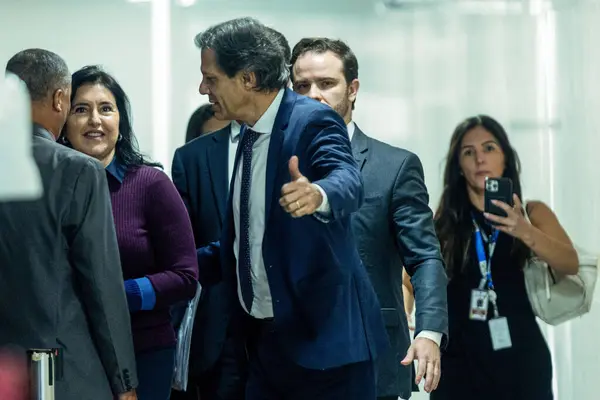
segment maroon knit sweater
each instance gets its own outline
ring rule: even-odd
[[[107,173],[122,267],[124,280],[148,277],[156,295],[155,307],[151,310],[138,311],[131,314],[134,346],[137,352],[174,346],[177,340],[171,322],[169,309],[173,304],[193,298],[197,287],[198,266],[192,228],[187,211],[175,187],[166,174],[155,168],[144,166],[127,170],[124,175]]]

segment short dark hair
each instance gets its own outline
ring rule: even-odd
[[[318,37],[316,38],[303,38],[293,48],[291,57],[292,73],[293,75],[293,66],[299,57],[308,52],[313,52],[320,54],[330,51],[336,55],[343,62],[343,71],[347,84],[358,78],[358,62],[356,56],[347,44],[340,40]]]
[[[87,84],[93,85],[97,84],[101,85],[110,91],[115,98],[117,108],[119,112],[120,119],[119,126],[119,139],[116,144],[115,155],[118,161],[123,165],[129,167],[135,167],[144,165],[162,168],[162,165],[151,161],[140,152],[136,137],[133,132],[131,116],[131,107],[128,97],[123,89],[113,76],[104,71],[100,66],[86,66],[75,72],[72,76],[72,88],[71,101],[73,101],[79,88]],[[61,138],[65,138],[66,128],[66,124],[61,134]]]
[[[5,71],[16,75],[26,84],[32,101],[40,101],[45,99],[59,89],[67,89],[71,82],[71,77],[66,63],[61,57],[54,53],[43,49],[34,48],[21,51],[12,57],[8,62]]]
[[[217,65],[227,76],[231,78],[241,71],[253,72],[256,77],[256,91],[275,91],[287,86],[289,79],[289,68],[288,63],[278,41],[273,39],[273,30],[269,28],[252,18],[247,17],[230,20],[213,26],[195,37],[195,43],[201,50],[210,49],[215,52]]]
[[[340,40],[320,37],[303,38],[293,47],[290,64],[291,75],[293,81],[293,67],[298,58],[308,52],[313,52],[320,54],[330,51],[336,55],[342,61],[343,69],[343,74],[348,85],[354,80],[358,78],[358,70],[359,68],[357,59],[354,53],[346,43]],[[354,109],[355,100],[352,105],[352,109]]]
[[[207,103],[202,105],[194,111],[189,120],[186,133],[186,143],[196,138],[205,133],[203,130],[203,127],[207,121],[214,117],[214,111],[211,104]]]

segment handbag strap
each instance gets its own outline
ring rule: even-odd
[[[529,217],[528,207],[529,203],[528,201],[524,200],[522,203],[523,210],[524,216],[527,222],[531,223],[531,221]]]
[[[551,291],[550,287],[551,285],[550,281],[551,275],[551,271],[550,266],[546,264],[547,268],[547,272],[544,275],[544,284],[546,295],[548,302],[551,298]],[[525,200],[522,203],[524,216],[527,222],[531,224],[531,219],[530,221],[528,209],[529,202]],[[535,256],[534,251],[530,250],[528,261],[529,264]]]

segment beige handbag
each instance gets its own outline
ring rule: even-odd
[[[583,315],[590,311],[597,279],[599,264],[598,257],[588,253],[576,247],[579,261],[579,272],[575,275],[565,275],[556,272],[543,261],[532,253],[531,257],[527,261],[524,269],[525,283],[528,297],[535,315],[548,324],[557,325]],[[525,203],[525,216],[528,221],[527,208]]]

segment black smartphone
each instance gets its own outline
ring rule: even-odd
[[[502,217],[506,217],[507,213],[501,208],[493,204],[492,200],[502,201],[512,207],[513,205],[513,184],[511,179],[503,177],[501,178],[490,178],[486,177],[485,181],[484,202],[484,208],[485,212]]]

